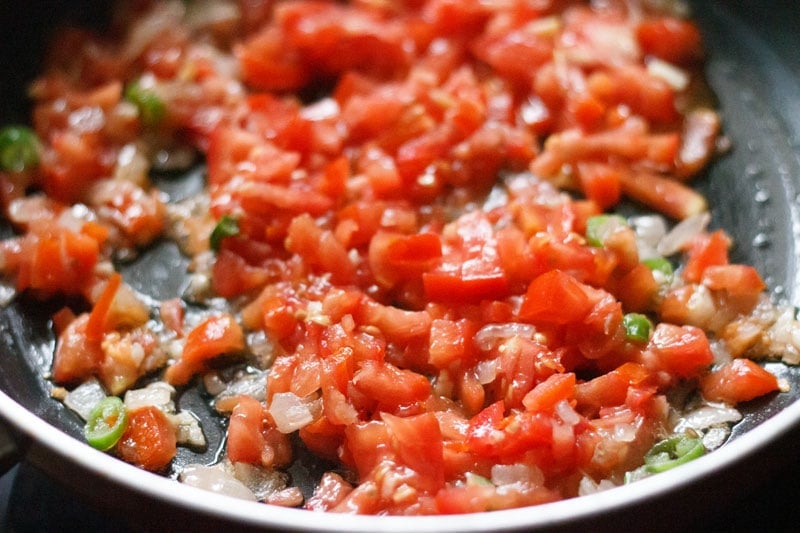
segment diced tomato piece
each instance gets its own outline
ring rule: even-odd
[[[503,401],[497,401],[486,407],[469,421],[468,436],[468,442],[472,450],[481,455],[492,455],[498,441],[503,438],[503,434],[499,428],[504,416],[504,412],[505,406]]]
[[[221,356],[239,354],[245,347],[245,343],[243,330],[234,317],[227,313],[224,313],[207,318],[188,333],[181,358],[166,370],[165,381],[175,385],[181,385],[187,383],[193,375],[207,369],[210,361]]]
[[[162,411],[157,406],[145,406],[130,412],[128,416],[128,425],[117,445],[117,454],[125,461],[143,469],[155,472],[163,471],[176,454],[177,448],[175,429]]]
[[[702,234],[696,237],[692,242],[688,251],[688,256],[681,276],[688,282],[693,283],[700,283],[707,268],[711,266],[720,266],[729,264],[728,252],[730,245],[730,238],[725,234],[723,230],[717,230],[710,234]]]
[[[541,275],[532,281],[528,289],[519,312],[520,318],[527,321],[540,322],[550,324],[562,325],[582,320],[587,315],[594,305],[583,285],[570,275],[558,270],[553,270]]]
[[[387,305],[383,305],[368,298],[364,298],[355,316],[356,320],[360,323],[376,326],[390,341],[407,342],[413,339],[428,338],[432,321],[431,315],[425,311],[410,311]]]
[[[367,422],[359,422],[348,425],[345,429],[346,445],[349,462],[354,465],[361,476],[366,477],[378,464],[385,457],[391,453],[387,426],[383,421],[375,420]]]
[[[67,325],[66,329],[59,335],[54,357],[53,368],[53,378],[56,383],[66,384],[90,377],[99,367],[104,357],[104,353],[100,344],[99,340],[90,340],[86,332],[89,321],[89,314],[82,314]]]
[[[285,36],[279,29],[269,26],[244,43],[235,47],[234,51],[241,65],[244,80],[253,87],[264,90],[284,91],[298,89],[304,86],[311,79],[311,74],[306,65],[297,54],[282,54]]]
[[[331,273],[333,283],[346,284],[353,280],[356,268],[349,256],[346,248],[339,242],[331,231],[320,228],[309,214],[303,214],[294,218],[289,227],[285,246],[287,250],[302,256],[309,266]]]
[[[399,417],[382,412],[381,417],[387,426],[393,450],[401,461],[415,471],[420,477],[415,483],[416,487],[429,493],[434,493],[444,486],[443,452],[442,436],[437,418],[433,413],[430,412],[410,417]]]
[[[575,393],[576,378],[574,373],[557,373],[550,376],[545,380],[537,385],[529,392],[525,396],[522,401],[523,404],[528,411],[548,411],[554,408],[557,403],[563,400],[571,400]]]
[[[344,499],[353,489],[352,485],[343,479],[339,474],[332,472],[326,472],[322,476],[318,484],[315,486],[313,495],[304,503],[304,508],[313,511],[329,511],[344,500]]]
[[[701,35],[696,25],[690,21],[673,17],[664,17],[643,21],[637,29],[636,36],[645,53],[653,55],[671,63],[679,64],[685,64],[698,59],[702,56]]]
[[[711,290],[722,290],[733,295],[738,295],[759,294],[766,289],[766,285],[760,275],[754,267],[747,265],[710,265],[704,269],[702,276],[701,282]]]
[[[639,264],[623,275],[615,285],[612,291],[617,297],[627,311],[638,312],[649,311],[655,304],[658,296],[659,286],[653,275],[652,270],[643,264]]]
[[[678,326],[665,323],[661,323],[656,326],[647,349],[656,357],[654,363],[658,369],[663,369],[678,377],[686,378],[694,376],[713,362],[714,359],[708,339],[701,329],[691,326]]]
[[[723,402],[733,405],[754,399],[780,389],[776,376],[750,359],[736,358],[711,372],[701,379],[701,390],[704,397],[710,401]]]
[[[252,397],[242,396],[234,408],[229,420],[227,435],[227,452],[229,459],[233,462],[242,462],[250,464],[261,465],[265,441],[262,430],[265,413],[262,404]]]
[[[503,296],[508,293],[509,288],[507,276],[500,267],[472,262],[472,263],[449,264],[423,274],[423,279],[425,294],[431,300],[440,302],[463,303],[479,302],[483,299]]]
[[[441,255],[441,242],[438,235],[431,233],[420,233],[409,235],[384,231],[380,231],[371,238],[369,249],[369,259],[370,267],[378,282],[385,286],[390,287],[400,281],[405,281],[421,277],[423,273],[436,264]]]
[[[368,360],[362,362],[360,367],[355,373],[352,379],[354,387],[367,396],[378,401],[382,406],[395,407],[414,402],[422,401],[430,395],[430,384],[424,376],[409,370],[399,369],[392,364]]]
[[[103,335],[106,331],[106,320],[112,306],[114,298],[122,283],[122,276],[118,273],[114,273],[106,283],[104,288],[93,308],[90,314],[86,327],[86,333],[88,341],[98,342],[102,339]]]
[[[605,210],[615,205],[619,202],[621,196],[620,173],[619,169],[611,165],[596,163],[582,162],[577,165],[578,174],[582,190],[588,199],[592,200],[598,204],[601,209]]]
[[[476,325],[471,321],[464,319],[457,321],[442,319],[434,319],[431,325],[428,362],[438,368],[445,368],[454,363],[460,363],[465,366],[472,361],[473,353],[472,339],[477,329]]]
[[[437,511],[442,514],[453,514],[476,513],[483,512],[489,510],[490,502],[494,492],[494,487],[485,485],[474,484],[455,487],[449,487],[438,492],[436,496],[436,503]]]

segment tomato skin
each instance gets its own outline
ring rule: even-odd
[[[589,312],[594,304],[588,295],[583,285],[570,275],[558,270],[552,270],[541,275],[532,281],[528,288],[519,313],[521,319],[528,321],[562,325],[582,320]]]
[[[175,430],[163,412],[155,406],[145,406],[130,412],[128,416],[128,426],[117,444],[117,452],[123,460],[143,469],[154,472],[163,471],[175,455],[177,448]]]
[[[165,380],[174,385],[186,384],[193,375],[206,369],[209,361],[217,357],[241,352],[245,347],[244,333],[241,327],[232,315],[224,313],[207,318],[188,333],[181,359],[166,369]]]
[[[701,378],[701,392],[708,401],[723,402],[732,405],[748,401],[780,389],[777,377],[750,359],[736,358]]]

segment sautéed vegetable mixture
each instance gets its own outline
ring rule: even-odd
[[[786,388],[759,360],[800,361],[800,328],[792,311],[772,303],[755,268],[729,262],[730,236],[710,228],[708,201],[689,184],[728,147],[721,121],[701,76],[704,56],[700,33],[682,2],[647,0],[402,0],[398,1],[132,0],[120,3],[103,32],[67,27],[56,35],[46,62],[29,88],[32,110],[30,125],[8,125],[0,131],[0,196],[5,217],[17,231],[0,245],[5,301],[18,297],[67,302],[51,319],[57,339],[51,375],[54,395],[86,420],[86,442],[141,468],[238,497],[319,511],[376,514],[449,514],[528,506],[596,492],[680,466],[721,445],[740,415],[736,405]],[[191,261],[182,295],[141,295],[122,278],[119,268],[162,239],[171,239]],[[198,385],[228,432],[218,464],[173,466],[177,447],[208,447],[203,426],[191,412],[179,408],[180,393]],[[304,496],[285,471],[300,448],[335,466]],[[188,198],[176,199],[152,185],[151,176],[184,173],[200,167],[205,187]]]

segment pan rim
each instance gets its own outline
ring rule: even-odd
[[[626,485],[589,495],[536,506],[533,513],[530,508],[524,508],[458,515],[420,516],[382,516],[321,513],[295,508],[286,508],[242,500],[181,484],[174,480],[144,471],[94,449],[56,428],[26,409],[0,389],[0,413],[14,428],[33,439],[33,444],[119,486],[184,510],[207,515],[211,512],[218,518],[249,527],[276,528],[286,531],[296,529],[308,532],[367,532],[376,530],[399,533],[422,533],[438,531],[505,531],[572,526],[577,526],[608,512],[624,510],[653,499],[694,485],[755,455],[767,444],[777,441],[795,428],[800,418],[800,401],[796,401],[728,444],[680,469],[675,469]]]

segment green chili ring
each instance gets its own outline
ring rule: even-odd
[[[97,404],[91,412],[87,420],[84,430],[86,441],[93,447],[101,451],[106,451],[114,447],[126,429],[128,422],[127,410],[121,399],[117,397],[106,397]]]
[[[0,168],[13,172],[20,172],[35,167],[39,162],[39,153],[40,149],[39,140],[35,132],[26,126],[6,126],[0,130]]]
[[[221,217],[211,233],[209,239],[209,246],[214,251],[218,251],[220,247],[221,243],[224,238],[235,236],[239,234],[239,227],[237,219],[227,214]]]
[[[649,473],[658,473],[666,471],[689,462],[705,454],[706,451],[701,438],[690,437],[685,435],[676,435],[655,444],[647,453],[644,458],[645,468]]]

